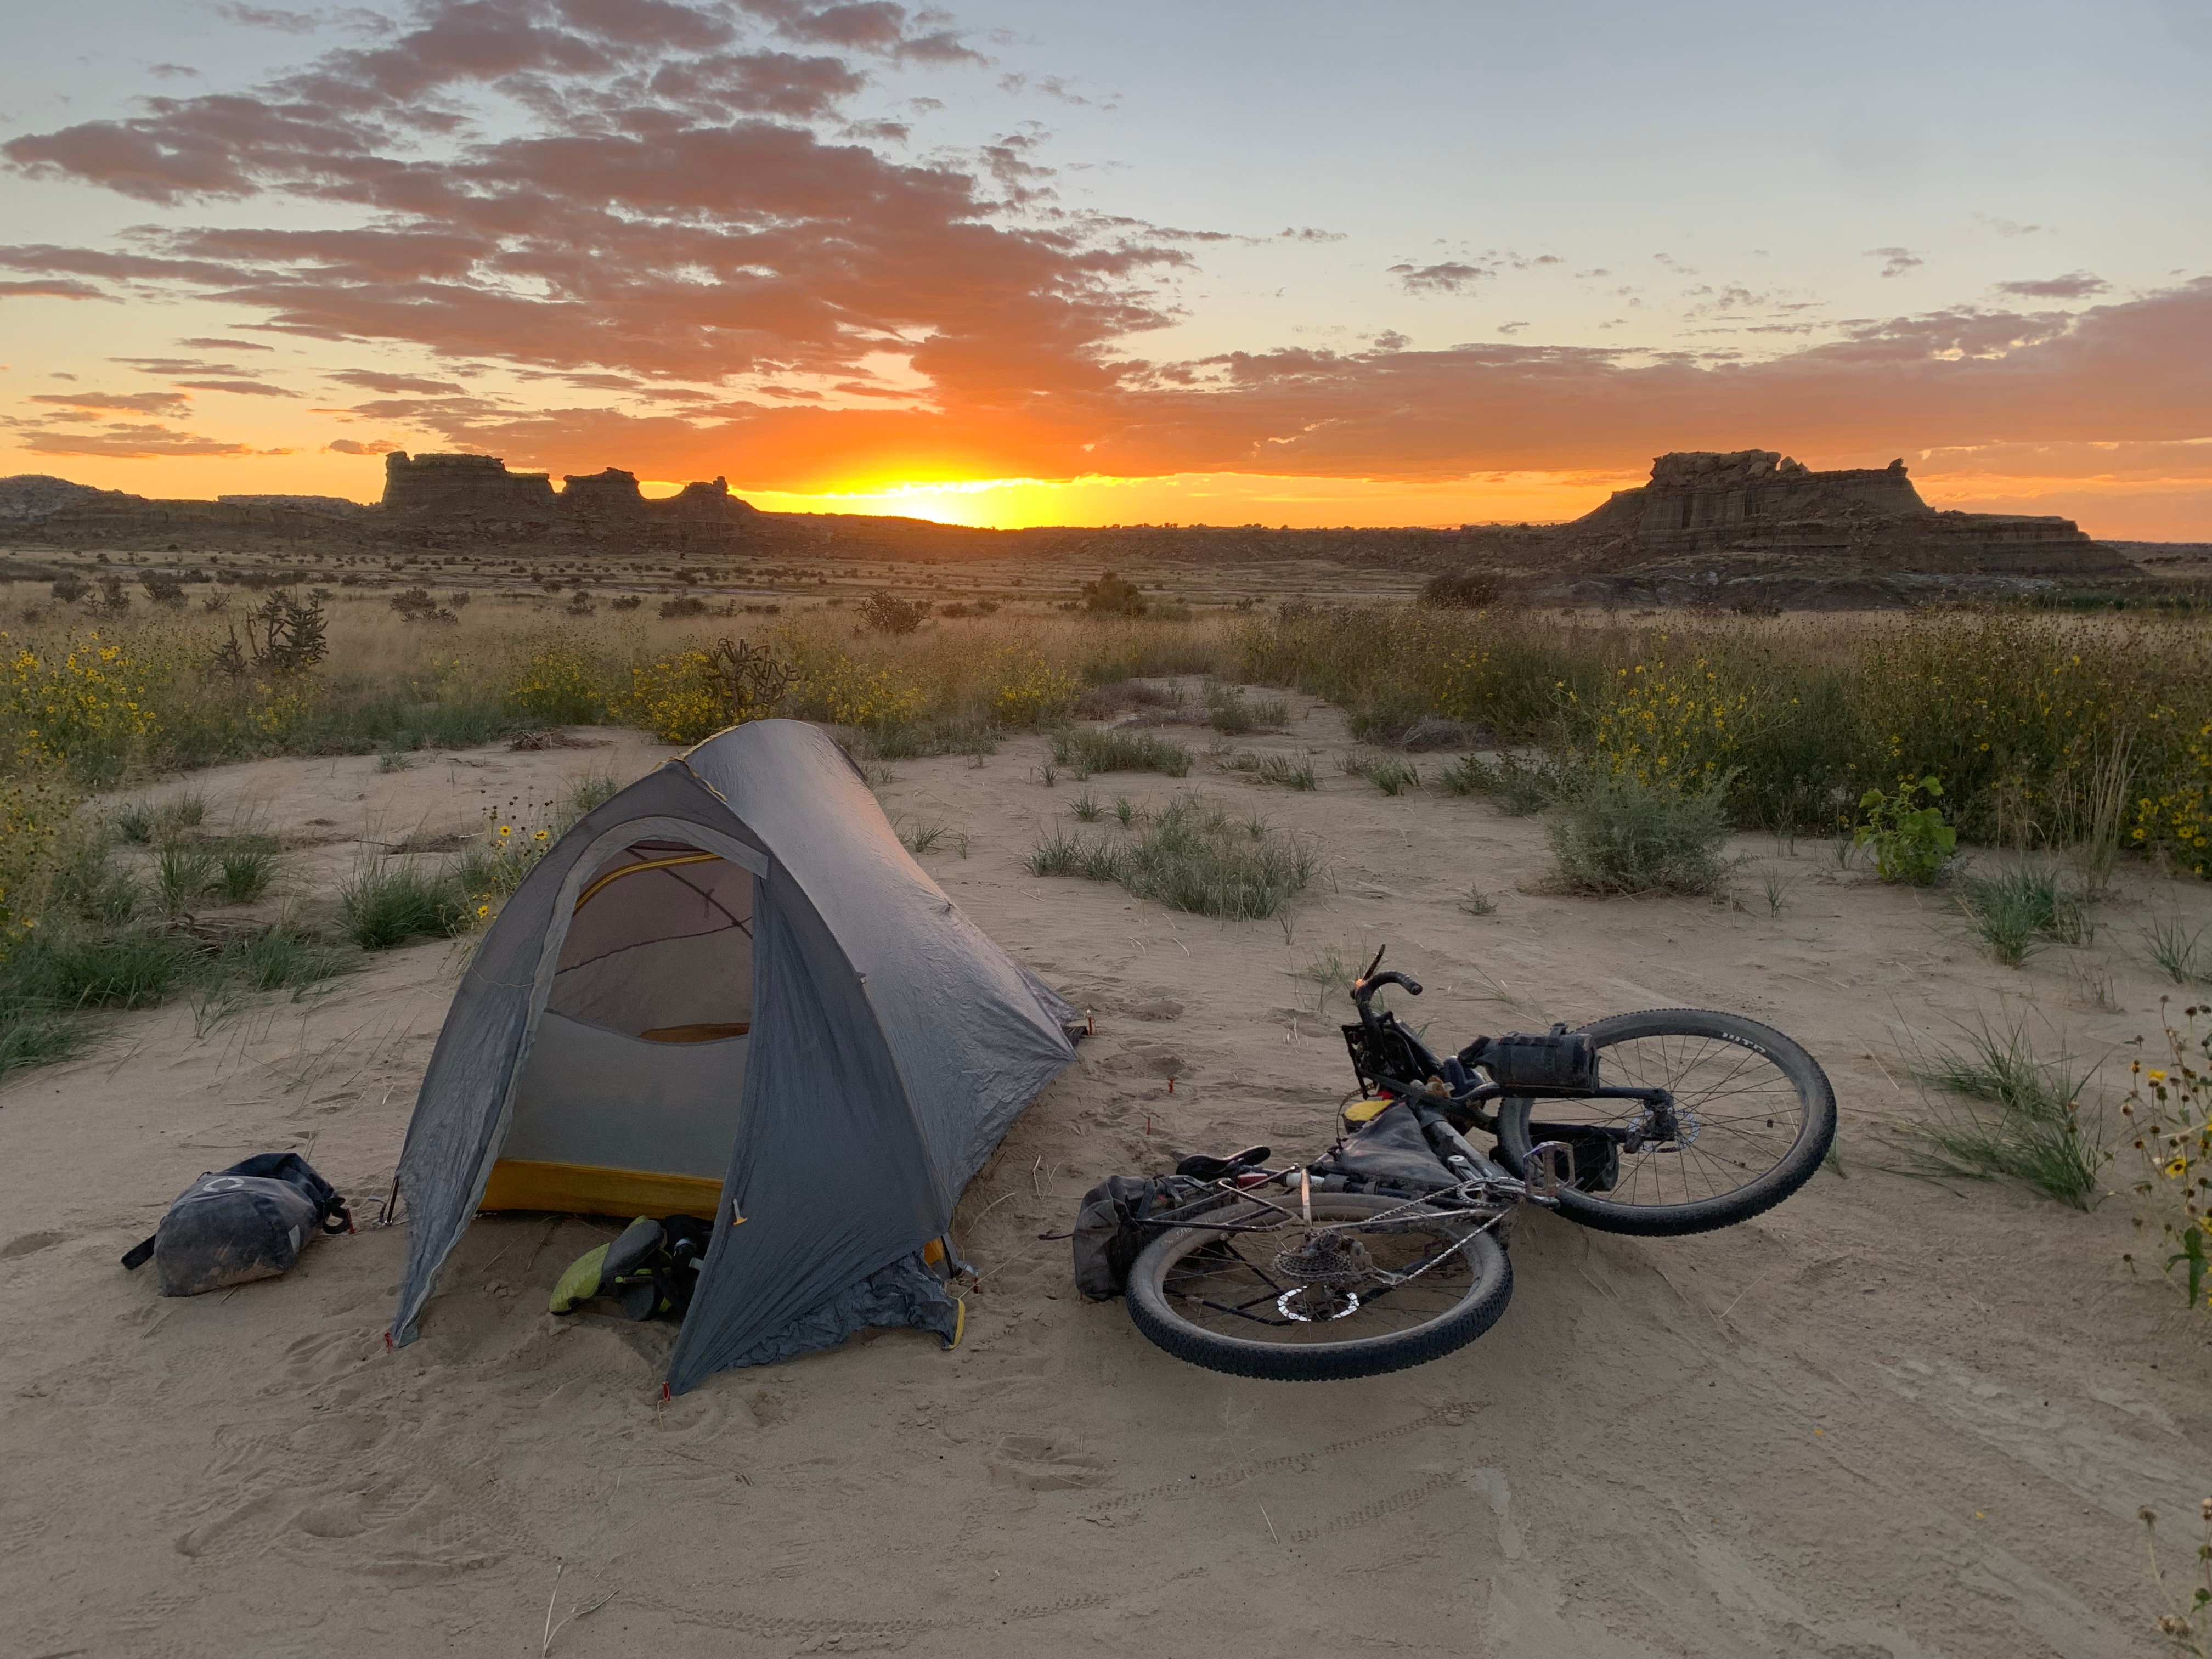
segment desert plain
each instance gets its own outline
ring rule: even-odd
[[[2092,944],[2004,968],[1978,951],[1940,895],[1885,884],[1820,838],[1740,835],[1730,897],[1602,899],[1549,894],[1540,821],[1421,789],[1388,797],[1334,764],[1350,744],[1340,711],[1292,695],[1286,729],[1242,742],[1316,767],[1315,790],[1268,790],[1240,775],[1054,776],[1044,736],[877,769],[878,794],[896,823],[941,827],[921,863],[969,916],[1091,1014],[1096,1030],[966,1194],[955,1235],[979,1270],[959,1346],[897,1330],[661,1398],[671,1327],[545,1311],[553,1278],[614,1226],[580,1218],[487,1216],[472,1226],[410,1348],[383,1342],[406,1235],[375,1220],[467,939],[392,949],[323,994],[116,1014],[83,1057],[11,1077],[0,1097],[8,1650],[30,1656],[402,1654],[1376,1652],[1635,1656],[2126,1656],[2156,1651],[2142,1506],[2186,1547],[2212,1478],[2202,1318],[2120,1257],[2136,1245],[2124,1194],[2080,1212],[2007,1183],[1929,1178],[1903,1147],[1927,1103],[1911,1075],[1915,1044],[1987,1018],[2039,1021],[2093,1061],[2106,1136],[2129,1056],[2176,992],[2134,941],[2154,913],[2212,919],[2202,885],[2124,870]],[[1797,1036],[1828,1070],[1842,1112],[1836,1157],[1798,1196],[1743,1226],[1689,1239],[1613,1237],[1534,1214],[1516,1231],[1513,1305],[1486,1338],[1433,1364],[1364,1382],[1262,1384],[1184,1366],[1073,1288],[1065,1230],[1095,1180],[1253,1142],[1318,1155],[1351,1080],[1324,971],[1381,945],[1428,986],[1417,1018],[1454,1036],[1654,1006],[1744,1012]],[[251,818],[285,848],[270,907],[314,905],[367,854],[459,836],[593,774],[626,782],[678,750],[605,726],[568,734],[579,746],[252,760],[131,793],[199,792],[211,822]],[[1322,873],[1285,915],[1243,923],[1176,914],[1107,884],[1030,875],[1024,858],[1084,794],[1147,806],[1194,791],[1306,840]],[[296,1146],[354,1200],[360,1231],[317,1243],[286,1278],[168,1301],[116,1261],[201,1170]]]

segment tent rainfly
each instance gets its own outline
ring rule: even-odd
[[[799,721],[765,720],[725,731],[664,765],[589,813],[543,857],[485,933],[456,994],[426,1074],[400,1159],[398,1184],[413,1226],[391,1339],[410,1343],[442,1266],[478,1209],[712,1216],[713,1238],[669,1364],[668,1387],[683,1393],[712,1373],[832,1346],[868,1325],[914,1325],[955,1339],[960,1310],[937,1272],[957,1199],[1028,1103],[1073,1060],[1070,1006],[969,923],[908,854],[852,762],[824,733]]]

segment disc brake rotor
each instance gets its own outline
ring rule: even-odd
[[[1338,1292],[1323,1286],[1306,1285],[1285,1291],[1277,1300],[1278,1311],[1285,1318],[1298,1322],[1318,1322],[1346,1317],[1358,1311],[1361,1304],[1358,1293],[1347,1290]]]

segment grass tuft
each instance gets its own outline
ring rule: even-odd
[[[2212,952],[2203,945],[2207,928],[2188,929],[2177,913],[2153,919],[2142,933],[2151,961],[2175,983],[2186,986],[2212,984]]]
[[[453,937],[465,931],[475,918],[471,886],[464,879],[465,872],[451,866],[432,871],[414,865],[380,861],[366,865],[340,894],[340,914],[345,935],[363,950],[385,950],[419,939]]]
[[[1932,1115],[1912,1127],[1917,1160],[1928,1173],[1971,1179],[2017,1180],[2075,1209],[2088,1209],[2097,1194],[2097,1174],[2107,1158],[2081,1127],[2078,1098],[2093,1067],[2082,1067],[2063,1049],[2048,1059],[2038,1053],[2024,1017],[2009,1024],[1993,1024],[1985,1015],[1974,1026],[1961,1026],[1958,1042],[1925,1047],[1914,1059],[1915,1077],[1955,1098],[1957,1104],[1931,1103]]]
[[[211,889],[227,902],[237,904],[254,903],[266,894],[275,878],[277,846],[274,840],[261,836],[245,836],[225,842],[215,850],[215,866]]]
[[[1024,862],[1032,874],[1117,882],[1131,893],[1179,910],[1230,920],[1257,920],[1274,915],[1310,883],[1319,866],[1311,847],[1255,821],[1238,823],[1218,809],[1187,798],[1158,811],[1135,835],[1122,840],[1055,830],[1034,847]]]
[[[1528,816],[1547,809],[1559,800],[1570,781],[1557,763],[1543,755],[1528,758],[1509,751],[1492,763],[1467,755],[1439,773],[1436,781],[1449,795],[1485,797],[1510,816]]]
[[[1968,876],[1960,884],[1957,896],[1959,908],[1998,963],[2016,968],[2048,942],[2079,945],[2087,943],[2091,931],[2081,898],[2064,891],[2054,870],[2021,866],[1988,877]]]
[[[233,946],[225,952],[223,962],[248,989],[258,992],[291,991],[296,1002],[309,990],[340,976],[358,971],[366,963],[358,950],[296,927],[281,926]]]
[[[1150,771],[1174,777],[1187,776],[1192,763],[1191,752],[1182,745],[1147,732],[1116,728],[1066,727],[1051,735],[1052,760],[1057,765],[1084,772]]]
[[[162,908],[173,913],[183,910],[210,890],[216,878],[217,864],[214,853],[202,843],[172,841],[163,842],[157,850],[155,874],[155,892]]]

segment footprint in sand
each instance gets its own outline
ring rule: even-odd
[[[1035,1436],[1009,1436],[1000,1440],[984,1458],[993,1484],[1017,1486],[1031,1491],[1071,1490],[1097,1485],[1106,1478],[1106,1460],[1091,1454],[1063,1447],[1048,1437]]]

